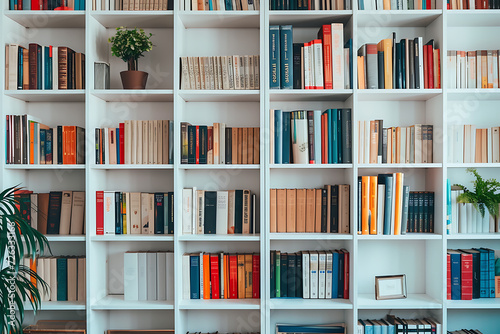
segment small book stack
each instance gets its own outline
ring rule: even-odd
[[[358,121],[358,146],[358,162],[363,164],[398,163],[433,163],[433,125],[427,125],[417,124],[405,127],[383,127],[383,120],[374,120],[370,121]]]
[[[416,319],[405,319],[397,317],[393,315],[387,315],[387,319],[373,320],[358,320],[357,328],[357,333],[430,333],[442,333],[442,325],[432,318]]]
[[[158,252],[144,251],[142,252],[130,251],[124,253],[124,265],[123,269],[124,281],[124,300],[137,301],[162,301],[174,299],[174,252]]]
[[[192,125],[186,122],[181,122],[181,164],[260,164],[260,128],[256,127],[227,127],[225,123],[213,123],[213,126],[197,125]]]
[[[288,253],[277,251],[271,251],[270,264],[271,268],[270,277],[270,284],[271,298],[291,297],[309,299],[349,299],[349,252],[345,249],[340,250],[314,251],[303,251],[295,253]]]
[[[344,31],[342,22],[323,25],[317,33],[317,38],[307,43],[293,43],[293,25],[270,26],[270,89],[348,89],[352,87],[352,65],[349,61],[352,50],[352,39],[344,47]]]
[[[345,334],[345,323],[339,323],[337,324],[332,324],[310,325],[300,325],[280,324],[276,324],[276,333],[288,334],[299,333],[311,333],[334,334]]]
[[[182,211],[182,222],[183,234],[258,234],[260,230],[258,219],[256,195],[247,190],[208,191],[195,188],[183,188]]]
[[[96,191],[96,235],[111,234],[174,234],[174,192],[169,192],[144,193],[134,192]]]
[[[350,234],[350,185],[326,185],[321,189],[270,189],[270,232],[287,233],[337,233]]]
[[[259,65],[260,67],[259,55],[246,55],[242,56],[236,55],[231,56],[186,57],[181,57],[181,89],[188,90],[258,90],[260,85]]]
[[[63,10],[64,7],[69,8],[72,10],[85,10],[85,0],[9,0],[9,9],[12,10]]]
[[[500,2],[497,0],[467,0],[463,1],[457,0],[447,0],[447,10],[463,10],[486,9],[500,9]]]
[[[500,127],[476,128],[476,125],[451,125],[448,129],[448,161],[452,163],[500,163]]]
[[[422,36],[414,39],[403,39],[398,43],[396,43],[396,34],[394,31],[391,38],[383,39],[377,44],[366,44],[358,49],[357,65],[358,71],[358,89],[432,89],[441,88],[441,74],[440,49],[437,49],[433,39],[424,45]]]
[[[202,253],[184,254],[182,260],[182,273],[184,278],[182,295],[184,299],[242,299],[249,298],[260,299],[260,255],[256,253],[250,254],[206,253]]]
[[[289,0],[283,1],[275,0],[271,0],[270,5],[270,10],[351,10],[351,0],[330,0],[324,1],[316,0],[312,1],[298,0]]]
[[[119,123],[119,127],[115,128],[95,128],[95,142],[96,164],[173,164],[173,121],[165,120],[151,120],[147,121],[135,120],[126,120],[122,123]]]
[[[447,250],[447,300],[469,300],[481,298],[495,298],[495,250],[484,248],[473,248],[471,249]]]
[[[37,273],[43,281],[49,285],[48,292],[41,288],[40,291],[42,301],[61,301],[80,302],[84,303],[86,299],[86,257],[63,257],[57,256],[55,257],[37,257],[34,262],[33,259],[25,257],[23,262],[24,266]],[[33,277],[26,277],[36,286],[38,281]]]
[[[46,90],[85,89],[85,54],[75,52],[71,48],[62,46],[57,47],[51,46],[41,46],[35,43],[30,43],[28,49],[16,44],[12,44],[6,45],[6,61],[5,65],[6,81],[6,89],[11,90]]]
[[[208,0],[204,1],[194,0],[184,0],[180,2],[181,10],[188,11],[228,11],[239,10],[249,11],[260,10],[260,0]]]
[[[436,5],[435,0],[404,0],[400,1],[396,0],[359,0],[359,9],[362,10],[425,10],[436,9]]]
[[[101,0],[101,6],[100,10],[105,11],[158,11],[173,10],[173,0]],[[96,0],[93,0],[92,5],[92,9],[96,11]]]
[[[455,50],[448,50],[447,56],[448,88],[499,88],[499,58],[500,54],[498,50],[457,51]]]
[[[52,191],[49,193],[33,193],[33,191],[23,190],[16,190],[15,195],[20,204],[19,210],[24,218],[29,222],[31,227],[38,230],[41,234],[76,235],[85,235],[85,191]]]
[[[270,164],[325,164],[352,163],[352,142],[351,109],[329,109],[323,112],[321,110],[297,111],[270,110]]]
[[[477,329],[460,329],[462,330],[448,331],[449,334],[483,334],[482,332]]]
[[[6,115],[6,164],[85,164],[85,129],[78,126],[65,126],[59,125],[52,128],[41,123],[39,119],[27,114],[23,115]]]

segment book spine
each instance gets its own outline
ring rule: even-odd
[[[281,89],[280,76],[280,67],[281,69],[280,60],[281,60],[280,53],[280,26],[270,26],[269,30],[270,36],[270,89]]]
[[[280,27],[280,50],[281,82],[281,89],[293,89],[293,34],[291,25],[284,25]]]

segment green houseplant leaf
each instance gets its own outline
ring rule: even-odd
[[[457,197],[457,202],[462,203],[472,203],[475,209],[480,211],[482,218],[485,214],[487,209],[490,214],[497,217],[499,213],[500,193],[500,183],[495,179],[485,179],[473,168],[467,168],[466,171],[474,176],[475,180],[473,181],[474,191],[469,190],[465,186],[457,184],[459,186],[465,191]]]
[[[139,58],[144,56],[143,54],[152,50],[153,44],[150,39],[153,33],[146,34],[143,29],[137,29],[139,28],[129,29],[122,26],[115,29],[117,30],[115,36],[109,38],[109,43],[111,43],[111,51],[112,55],[122,59],[123,61],[128,63],[128,70],[138,70],[137,61]]]

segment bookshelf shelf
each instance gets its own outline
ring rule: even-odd
[[[189,102],[258,102],[260,97],[259,90],[180,90],[179,95],[184,101]]]
[[[500,10],[447,10],[448,27],[487,27],[498,26],[498,21],[500,18]]]
[[[447,166],[449,168],[500,168],[500,163],[448,163]]]
[[[162,89],[154,90],[121,90],[117,89],[115,90],[93,90],[91,94],[107,102],[173,102],[173,90],[160,90]]]
[[[153,28],[173,28],[173,11],[92,11],[91,16],[99,22],[103,27],[110,28],[118,27],[124,24],[124,21],[130,27]]]
[[[358,11],[358,26],[363,27],[426,27],[442,15],[443,10],[437,9],[432,10],[410,10],[406,11],[396,10],[384,10],[380,11],[374,10],[362,10]]]
[[[452,309],[500,309],[500,300],[497,298],[478,298],[480,299],[466,300],[446,300],[447,308]]]
[[[280,25],[291,24],[298,27],[318,27],[324,24],[335,22],[347,23],[352,18],[352,10],[285,10],[287,11],[279,10],[271,10],[269,16],[269,21],[271,25]]]
[[[85,102],[85,90],[17,90],[19,91],[11,90],[5,90],[5,95],[14,98],[27,102]]]
[[[42,302],[41,309],[43,311],[70,311],[85,310],[85,303],[81,302],[58,301],[45,301],[47,302]],[[29,303],[25,303],[25,310],[32,310],[31,306]]]
[[[198,164],[181,164],[178,169],[189,170],[259,170],[261,166],[254,164],[247,165],[245,164],[226,164],[222,165],[206,164],[196,165]]]
[[[291,240],[289,241],[298,240],[352,240],[353,236],[349,234],[325,233],[269,233],[269,237],[271,241],[274,240]]]
[[[494,100],[492,101],[500,100],[500,89],[495,89],[447,89],[448,99],[454,101],[472,100],[476,101],[489,100]]]
[[[92,304],[91,307],[94,310],[174,310],[174,301],[132,301],[124,300],[124,295],[109,295]]]
[[[440,163],[423,163],[405,164],[397,163],[395,164],[360,164],[359,163],[358,168],[363,169],[372,169],[370,168],[377,169],[417,169],[438,168],[442,168],[442,164]]]
[[[435,299],[426,294],[408,294],[407,298],[403,299],[389,300],[376,300],[374,294],[358,294],[358,308],[361,309],[441,309],[443,305]]]
[[[342,310],[348,310],[354,308],[350,300],[342,299],[312,299],[290,298],[272,298],[270,301],[270,306],[271,310],[333,310],[337,309]]]
[[[6,11],[5,15],[25,28],[85,28],[85,11],[52,11]]]
[[[179,235],[179,241],[194,242],[208,241],[211,242],[221,242],[225,241],[227,242],[231,241],[244,242],[256,242],[260,241],[260,235],[238,235],[234,234],[230,235],[210,235],[199,234],[195,235]]]
[[[269,169],[349,169],[353,167],[353,164],[271,164]]]
[[[49,242],[84,242],[86,241],[86,237],[85,235],[81,236],[82,235],[46,235],[47,238]]]
[[[256,310],[260,309],[260,299],[219,299],[209,300],[191,299],[189,300],[184,300],[180,301],[179,306],[180,310]]]
[[[260,25],[260,18],[259,11],[198,11],[200,12],[181,11],[179,15],[181,21],[185,28],[258,28]]]
[[[110,165],[106,164],[100,165],[102,164],[94,164],[96,165],[92,165],[92,169],[101,170],[173,170],[174,166],[171,164],[145,164],[147,165],[141,164],[136,165],[132,164],[118,164],[114,165],[114,164]]]
[[[41,164],[37,165],[19,164],[14,164],[10,165],[5,165],[4,169],[19,170],[85,170],[85,165],[64,164],[52,165],[47,165]]]
[[[438,96],[442,93],[442,89],[389,89],[385,90],[377,89],[365,89],[361,90],[358,90],[358,94],[359,101],[424,101],[429,100]]]
[[[445,237],[449,240],[500,240],[500,233],[485,233],[487,234],[480,233],[474,234],[462,233],[457,234],[450,234]]]
[[[338,90],[302,90],[294,89],[296,90],[289,89],[291,90],[270,90],[269,94],[271,101],[291,101],[295,102],[302,101],[344,101],[348,99],[352,95],[353,91],[348,89]]]
[[[438,234],[430,233],[408,233],[405,235],[357,235],[356,239],[360,240],[386,240],[384,241],[391,240],[439,240],[443,239],[442,235]]]
[[[91,241],[102,242],[170,242],[174,241],[174,237],[171,235],[99,235],[97,236],[95,235],[91,237]]]

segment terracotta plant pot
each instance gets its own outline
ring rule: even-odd
[[[145,89],[148,76],[148,73],[141,71],[121,71],[120,74],[122,82],[123,88],[126,89]]]

